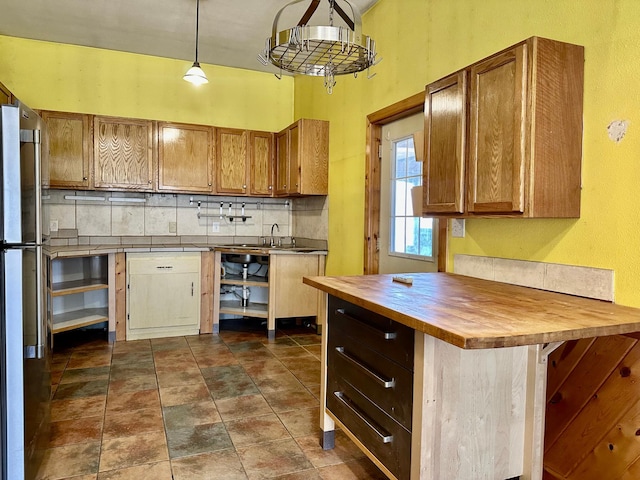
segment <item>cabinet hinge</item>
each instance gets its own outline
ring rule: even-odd
[[[130,316],[128,313],[127,315],[127,320],[131,319],[130,318]]]
[[[127,284],[127,289],[130,289],[130,284]]]

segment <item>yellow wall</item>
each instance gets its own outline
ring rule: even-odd
[[[320,116],[331,121],[330,213],[328,274],[356,274],[362,272],[363,243],[365,115],[422,90],[426,84],[530,36],[538,35],[585,46],[585,76],[582,213],[580,220],[471,219],[466,221],[466,239],[450,239],[449,270],[452,266],[452,254],[462,253],[598,267],[615,270],[616,303],[640,307],[640,209],[635,201],[640,191],[640,87],[640,3],[636,0],[530,0],[526,2],[510,0],[429,0],[382,0],[363,16],[363,31],[377,41],[379,54],[384,60],[373,69],[378,75],[372,79],[339,77],[332,96],[324,92],[321,78],[295,80],[295,116]],[[626,136],[618,145],[607,137],[607,126],[615,119],[630,122]]]
[[[272,74],[211,65],[202,64],[210,82],[197,88],[181,79],[192,62],[164,58],[0,36],[0,80],[20,99],[33,108],[206,124],[259,130],[278,131],[293,122],[293,78],[285,77],[279,81]]]

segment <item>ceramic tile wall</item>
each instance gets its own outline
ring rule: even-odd
[[[50,207],[50,219],[58,222],[59,232],[53,234],[61,245],[61,239],[72,245],[76,236],[79,244],[94,243],[121,243],[126,237],[126,243],[139,243],[148,242],[150,237],[163,237],[165,242],[178,241],[185,242],[185,238],[190,237],[192,241],[206,241],[214,243],[233,241],[237,237],[257,237],[270,235],[272,225],[277,224],[273,235],[280,237],[291,237],[293,233],[293,219],[294,203],[302,200],[171,194],[149,194],[122,192],[94,192],[50,190],[50,198],[46,200]],[[314,224],[313,228],[302,229],[305,233],[326,232],[328,227]],[[123,197],[144,201],[140,203],[108,200]],[[314,214],[315,222],[327,221],[327,216]],[[245,219],[231,219],[230,216],[242,216],[242,203],[246,203],[244,211]],[[70,196],[96,198],[101,200],[66,199]],[[202,202],[200,211],[203,215],[198,217],[198,201]]]
[[[292,210],[292,220],[293,224],[292,231],[292,235],[296,238],[302,238],[328,240],[328,220],[329,206],[328,197],[324,196],[313,196],[294,200]]]
[[[469,276],[545,290],[614,302],[614,271],[606,269],[538,262],[469,255],[454,255],[454,273]]]

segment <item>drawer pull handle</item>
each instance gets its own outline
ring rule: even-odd
[[[160,265],[162,266],[158,266],[155,268],[160,269],[173,269],[173,266],[166,266]]]
[[[367,415],[354,405],[352,401],[342,392],[338,391],[334,392],[334,394],[341,403],[355,415],[378,436],[382,443],[391,443],[393,440],[393,435],[387,433],[377,426],[373,420],[369,419]]]
[[[341,309],[336,309],[336,313],[345,317],[357,324],[359,328],[377,337],[381,337],[385,340],[391,340],[395,339],[397,335],[396,332],[388,332],[375,328],[360,320],[346,313],[344,309],[340,308]]]
[[[395,378],[385,379],[351,356],[347,354],[342,346],[336,346],[335,349],[339,355],[353,365],[354,365],[364,371],[368,376],[379,384],[384,388],[395,388]]]

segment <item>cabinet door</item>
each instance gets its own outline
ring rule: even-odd
[[[270,255],[270,275],[272,279],[269,287],[274,289],[275,317],[280,318],[303,316],[316,316],[318,312],[319,291],[303,283],[302,278],[306,276],[324,275],[324,268],[320,267],[324,265],[324,258],[320,259],[318,255],[284,254]]]
[[[205,126],[179,124],[160,122],[158,126],[158,191],[179,191],[209,193],[213,192],[213,127]]]
[[[271,196],[273,193],[273,134],[269,132],[260,132],[252,131],[249,136],[250,154],[250,195]]]
[[[153,158],[153,121],[106,117],[94,117],[94,163],[95,187],[105,189],[152,190],[154,177]]]
[[[288,193],[289,177],[289,135],[288,130],[284,130],[276,135],[276,161],[275,170],[276,184],[275,191],[276,195],[285,195]]]
[[[216,193],[226,193],[238,195],[247,195],[248,162],[247,149],[247,132],[243,130],[231,129],[216,129]]]
[[[464,213],[464,199],[466,104],[466,71],[461,71],[427,86],[425,101],[425,159],[423,165],[423,213]]]
[[[526,45],[520,45],[472,66],[470,70],[470,134],[468,211],[472,213],[520,213],[524,211],[525,140],[527,92],[527,72]]]
[[[291,182],[292,188],[289,192],[305,195],[326,195],[328,191],[328,161],[329,139],[329,123],[322,120],[302,119],[297,122],[297,127],[291,128],[291,151],[296,153],[291,158],[290,168],[294,171],[291,174]]]
[[[50,187],[55,188],[63,188],[84,189],[92,187],[90,170],[92,150],[91,145],[91,119],[89,115],[73,113],[42,111],[41,115],[47,126],[48,134],[45,138],[45,151],[49,151]]]
[[[0,83],[0,105],[5,104],[10,104],[12,96],[11,93],[4,85]]]

